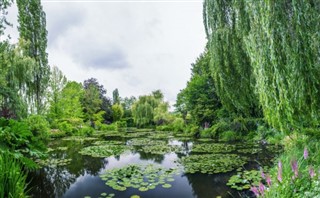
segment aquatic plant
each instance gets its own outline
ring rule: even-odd
[[[238,172],[235,176],[234,174],[228,181],[227,185],[231,187],[232,188],[239,190],[250,189],[251,187],[251,185],[258,186],[262,178],[261,174],[258,173],[261,173],[257,170],[252,170],[248,171],[246,170],[242,172]]]
[[[83,155],[88,155],[92,157],[107,157],[120,155],[122,153],[126,150],[126,147],[122,145],[100,145],[98,146],[91,146],[83,148],[79,153]]]
[[[67,141],[79,141],[77,142],[89,141],[98,140],[98,138],[91,137],[77,136],[72,136],[68,137],[62,138],[62,140]]]
[[[123,141],[109,140],[107,141],[97,141],[92,144],[98,146],[105,145],[125,145],[125,142]]]
[[[242,157],[235,154],[205,154],[201,155],[191,155],[184,157],[181,158],[181,162],[184,167],[186,173],[194,173],[198,172],[210,174],[219,173],[223,173],[231,171],[238,167],[242,166],[246,163],[247,159],[246,157]]]
[[[124,167],[107,170],[100,176],[102,180],[106,181],[106,185],[114,189],[119,191],[123,191],[129,188],[135,188],[141,191],[147,191],[155,188],[159,185],[162,185],[163,188],[169,188],[172,186],[168,182],[174,181],[173,176],[178,173],[178,169],[174,169],[172,168],[168,169],[158,166],[152,164],[144,165],[131,164]]]
[[[49,158],[44,160],[40,159],[38,159],[37,158],[36,163],[41,166],[54,167],[61,166],[65,166],[71,163],[72,159],[61,159]]]
[[[236,148],[236,146],[235,145],[219,143],[205,143],[201,144],[195,144],[192,148],[192,152],[203,153],[216,153],[231,152],[235,150]]]
[[[127,142],[129,144],[127,145],[138,146],[153,145],[166,145],[168,144],[164,141],[158,140],[153,140],[146,138],[140,138],[138,139],[132,139]]]
[[[181,146],[173,145],[157,144],[159,145],[146,145],[142,147],[137,149],[139,151],[152,154],[157,154],[162,155],[173,152],[178,153],[182,153],[183,151],[182,147]]]

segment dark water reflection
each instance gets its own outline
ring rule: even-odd
[[[143,198],[172,198],[186,198],[190,197],[206,198],[210,198],[219,196],[224,197],[240,197],[240,193],[226,186],[227,180],[236,172],[231,172],[223,174],[216,174],[212,175],[204,174],[181,174],[174,177],[175,181],[172,182],[172,187],[168,189],[158,186],[153,190],[142,192],[138,191],[138,189],[130,188],[123,192],[114,190],[106,185],[99,177],[105,170],[124,166],[128,164],[151,164],[149,163],[160,164],[167,168],[176,167],[180,165],[176,162],[183,154],[172,153],[164,155],[154,155],[136,151],[127,151],[119,156],[106,158],[95,158],[82,155],[78,153],[82,148],[91,144],[90,142],[81,142],[56,140],[51,142],[50,148],[64,147],[68,147],[67,151],[57,150],[50,153],[50,158],[63,159],[72,159],[71,164],[65,166],[51,167],[45,167],[32,173],[29,176],[31,189],[30,196],[37,198],[58,198],[62,197],[67,198],[82,198],[86,196],[95,197],[101,197],[101,193],[114,193],[116,197],[125,198],[135,194],[139,195]],[[252,160],[246,164],[246,169],[256,168],[269,162],[272,156],[271,154],[263,149],[261,153],[251,156]],[[192,145],[192,141],[186,141],[170,140],[167,144],[174,145],[178,145],[184,148],[185,153],[190,152]],[[259,163],[254,160],[259,159]]]

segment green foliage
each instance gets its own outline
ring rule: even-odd
[[[0,118],[0,144],[3,150],[11,152],[15,158],[21,161],[26,167],[31,168],[35,168],[36,164],[29,158],[39,158],[44,156],[43,152],[45,148],[43,141],[40,137],[34,136],[27,123],[23,121],[19,122],[14,120],[7,120],[3,118]]]
[[[199,58],[197,59],[195,64],[192,64],[192,77],[188,82],[186,88],[184,89],[178,94],[177,99],[175,106],[177,111],[181,113],[183,118],[186,120],[187,118],[187,114],[190,113],[192,121],[196,124],[203,126],[212,123],[217,117],[216,111],[221,107],[220,99],[217,97],[215,85],[213,79],[210,74],[209,65],[210,59],[210,55],[208,52],[204,52],[204,54],[201,54]]]
[[[113,105],[112,105],[113,121],[113,122],[117,122],[118,121],[123,117],[124,113],[124,111],[121,105],[117,103]]]
[[[219,139],[219,140],[226,141],[234,141],[238,139],[239,139],[239,137],[235,131],[226,131],[222,133],[221,132]]]
[[[117,121],[116,124],[118,130],[121,128],[126,128],[127,126],[127,125],[126,121],[122,121],[124,120],[120,121]]]
[[[263,193],[265,198],[266,197],[314,197],[314,195],[318,195],[319,190],[318,177],[318,170],[320,163],[318,152],[320,151],[318,142],[298,134],[294,137],[290,138],[290,144],[285,144],[287,145],[284,153],[282,153],[277,161],[277,165],[270,170],[271,183],[268,187]],[[262,180],[261,183],[266,183],[266,181]]]
[[[257,81],[256,87],[259,98],[266,120],[275,128],[288,131],[293,127],[295,128],[303,126],[319,126],[319,112],[320,100],[319,96],[320,74],[320,63],[319,59],[320,37],[319,33],[320,29],[319,15],[320,9],[316,2],[303,0],[301,1],[269,1],[264,3],[259,1],[250,1],[247,5],[247,9],[250,19],[251,30],[246,40],[246,44]]]
[[[0,152],[0,197],[3,198],[23,198],[27,197],[27,184],[26,182],[27,174],[23,171],[21,169],[20,163],[15,159],[14,158],[10,153],[1,151],[3,152]]]
[[[24,45],[23,51],[24,55],[31,58],[36,62],[29,72],[33,76],[29,79],[28,84],[29,91],[28,95],[30,100],[33,102],[28,105],[34,105],[35,109],[31,108],[32,113],[44,113],[45,107],[45,94],[49,80],[50,76],[50,69],[48,63],[48,55],[46,51],[47,45],[46,17],[41,5],[41,0],[27,0],[23,1],[17,1],[18,13],[18,20],[19,24],[18,29],[20,38],[28,42],[28,45]]]
[[[40,115],[30,115],[26,120],[34,136],[35,136],[41,140],[45,141],[48,140],[49,131],[50,129],[48,121],[42,116]]]
[[[181,118],[177,118],[173,121],[172,125],[173,131],[178,132],[183,132],[185,125],[184,120]]]
[[[118,130],[117,125],[118,124],[115,123],[111,124],[106,125],[108,124],[102,124],[98,126],[98,129],[102,131],[117,131]]]
[[[204,13],[204,21],[208,39],[209,41],[209,51],[211,55],[210,66],[212,76],[214,80],[217,93],[224,107],[231,113],[235,113],[236,115],[251,116],[258,116],[259,112],[258,105],[258,100],[254,92],[255,78],[250,62],[250,58],[246,50],[244,38],[250,28],[245,10],[245,0],[224,0],[220,1],[216,0],[206,0],[204,4],[203,15]]]
[[[107,171],[101,176],[102,180],[106,181],[106,185],[114,189],[119,191],[123,191],[130,187],[130,188],[134,188],[140,191],[146,191],[154,189],[159,185],[161,185],[165,188],[170,188],[171,186],[170,184],[165,182],[170,182],[174,181],[173,177],[178,171],[175,169],[166,169],[162,167],[150,164],[146,165],[140,165],[132,164],[121,168],[115,168]],[[132,197],[138,197],[140,196],[134,195]]]

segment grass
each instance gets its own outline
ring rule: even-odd
[[[13,157],[10,153],[6,152],[0,154],[0,198],[23,198],[27,197],[26,192],[27,187],[26,178],[26,173],[21,170],[21,167],[19,162],[13,158]]]

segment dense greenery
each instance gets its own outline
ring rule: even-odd
[[[247,140],[285,144],[285,150],[280,158],[281,166],[271,169],[268,175],[276,185],[271,185],[266,178],[257,177],[257,171],[240,173],[229,181],[230,186],[237,189],[247,189],[251,184],[253,193],[270,197],[291,197],[296,195],[310,197],[317,194],[320,188],[319,182],[315,181],[311,170],[320,167],[320,160],[316,157],[302,158],[302,150],[308,150],[312,153],[318,153],[318,146],[320,119],[320,33],[320,3],[315,0],[285,0],[281,1],[245,0],[204,0],[203,17],[208,42],[204,50],[191,66],[191,78],[177,96],[174,113],[169,111],[170,107],[161,90],[156,90],[146,95],[121,98],[117,87],[112,93],[112,98],[107,97],[107,90],[94,78],[90,78],[81,83],[68,80],[56,66],[50,67],[48,63],[46,19],[40,0],[17,1],[19,39],[18,43],[12,43],[10,37],[4,38],[6,26],[10,25],[6,18],[8,8],[14,2],[9,0],[0,0],[0,149],[0,197],[26,197],[25,171],[37,168],[37,162],[43,165],[50,163],[56,166],[70,163],[69,158],[62,161],[47,161],[40,158],[45,157],[46,143],[50,137],[57,137],[69,135],[79,135],[69,140],[85,140],[79,136],[90,136],[97,130],[104,138],[117,137],[122,138],[148,136],[148,139],[135,139],[129,142],[132,146],[146,145],[136,151],[152,154],[161,154],[180,151],[175,145],[168,146],[158,139],[165,137],[172,131],[182,139],[190,135],[214,138],[224,141]],[[246,159],[234,154],[220,154],[220,151],[256,154],[261,148],[242,149],[221,144],[204,143],[194,145],[192,152],[209,154],[184,156],[181,161],[184,165],[186,173],[209,173],[228,172],[245,163]],[[82,154],[98,157],[104,157],[121,154],[125,149],[124,145],[101,141],[99,144],[83,149]],[[146,132],[122,134],[128,127],[149,128]],[[242,176],[253,183],[246,182],[240,187]],[[298,169],[292,166],[298,162],[300,176],[295,175]],[[149,129],[168,132],[159,134],[155,132],[151,133]],[[268,185],[268,191],[261,191],[263,185]],[[113,172],[122,176],[122,169]],[[139,186],[143,192],[149,188]],[[257,179],[261,179],[261,183],[257,184]],[[172,186],[167,183],[164,188]],[[298,157],[294,152],[300,153]],[[216,164],[212,169],[211,164]]]

